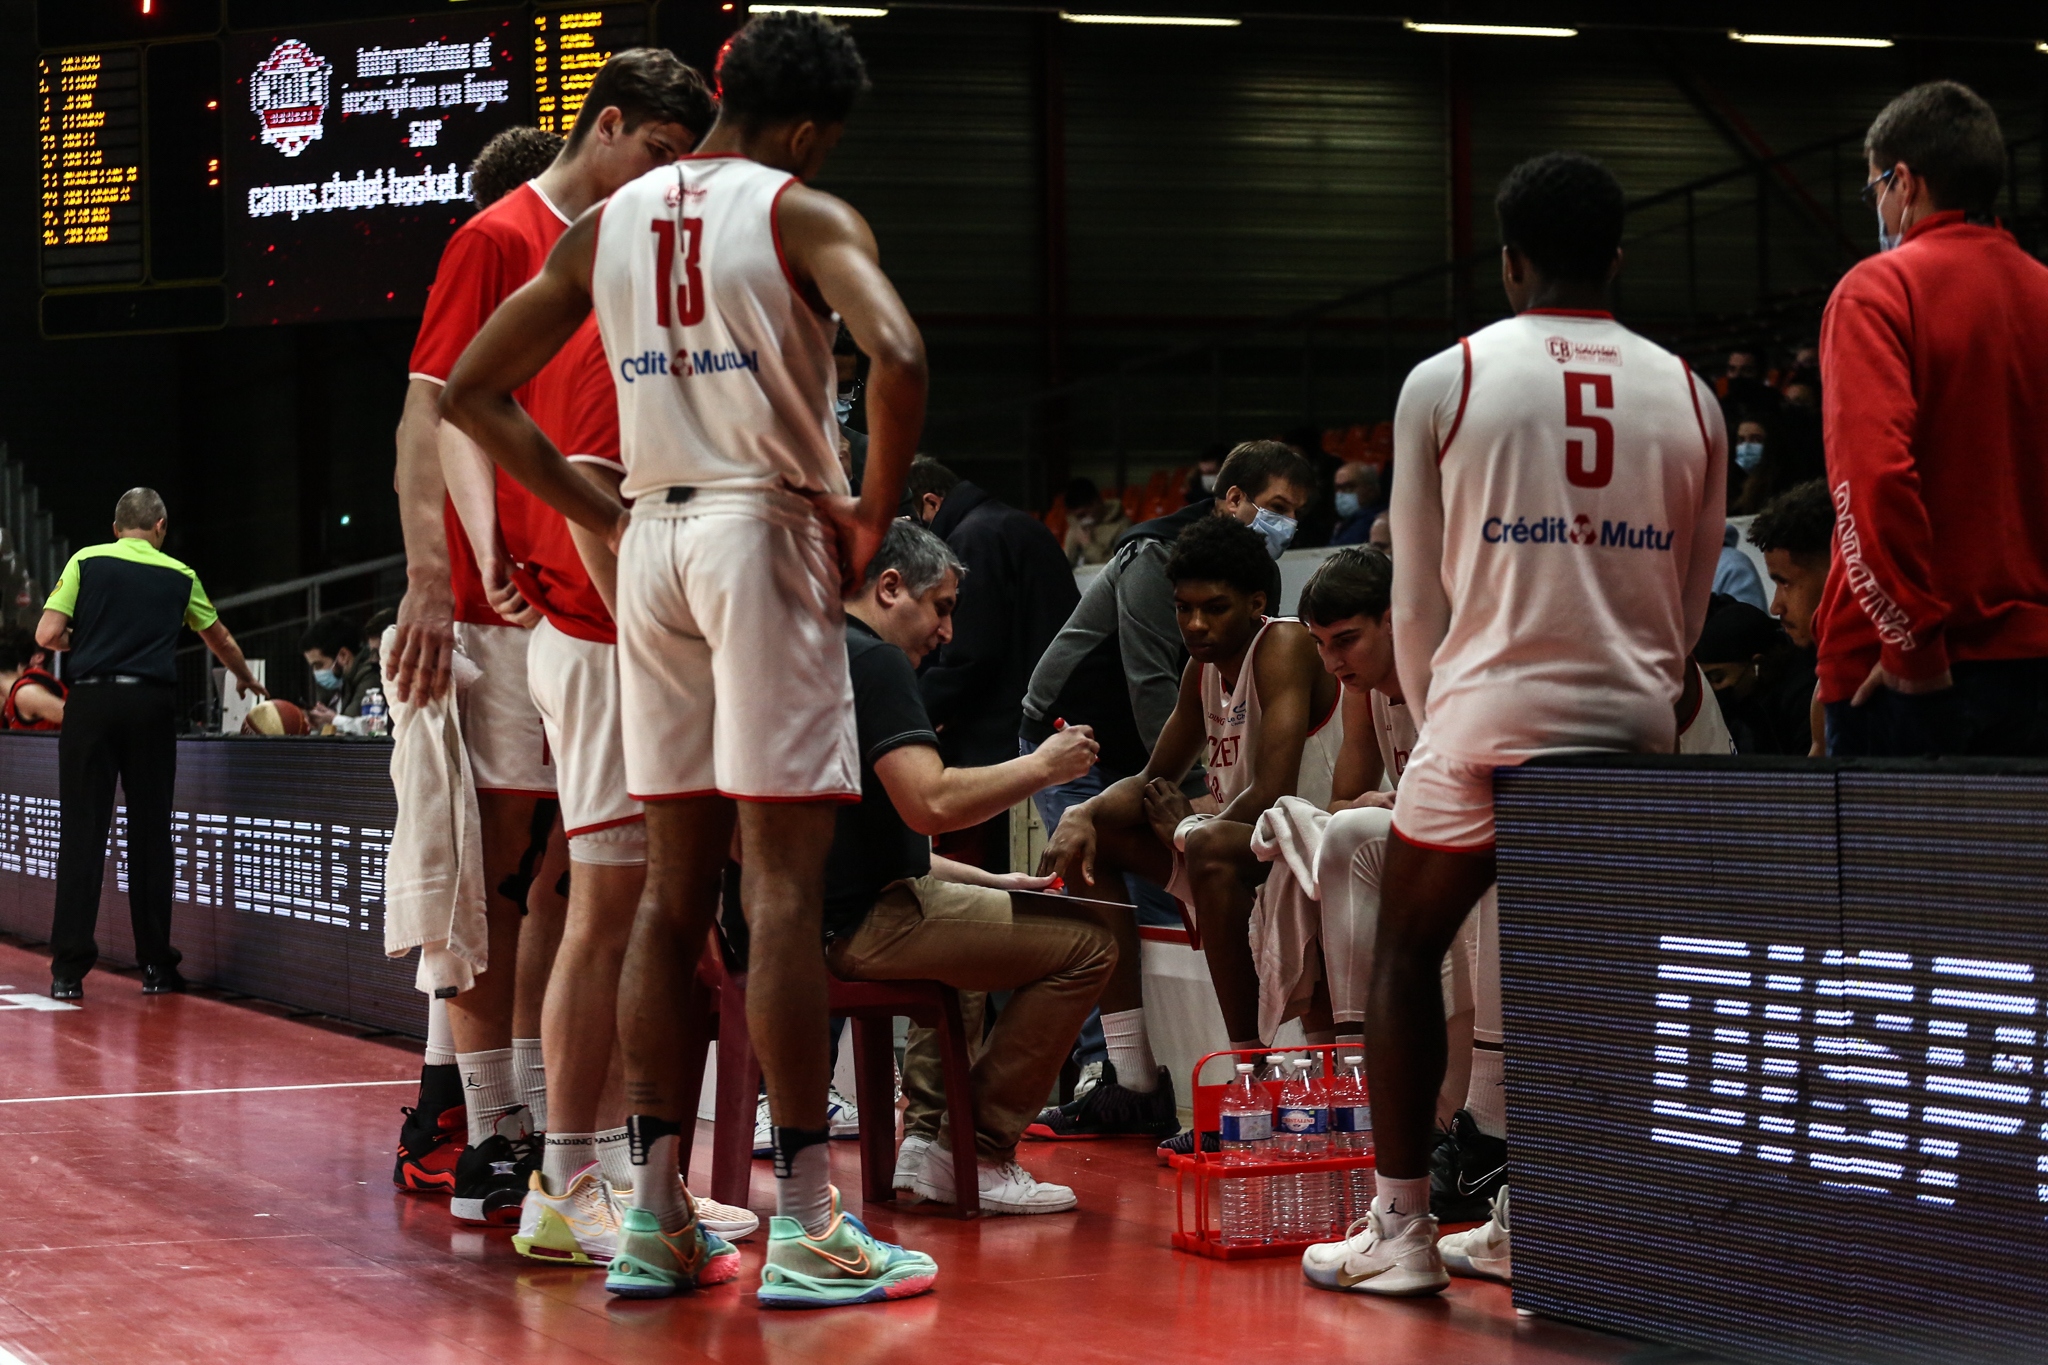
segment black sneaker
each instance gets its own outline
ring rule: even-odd
[[[1080,1098],[1066,1104],[1044,1108],[1036,1120],[1025,1129],[1023,1136],[1040,1140],[1076,1141],[1119,1136],[1145,1136],[1156,1140],[1167,1138],[1178,1130],[1178,1114],[1170,1075],[1164,1067],[1159,1068],[1159,1085],[1151,1094],[1140,1094],[1124,1087],[1115,1079],[1113,1069],[1106,1064],[1103,1081]]]
[[[530,1112],[520,1105],[498,1119],[493,1135],[477,1145],[466,1147],[456,1164],[449,1206],[451,1215],[459,1222],[495,1226],[517,1226],[530,1175],[539,1167],[541,1147],[538,1138],[529,1130]]]
[[[1161,1143],[1155,1151],[1159,1164],[1168,1166],[1170,1156],[1190,1157],[1196,1151],[1195,1136],[1193,1129],[1187,1129]],[[1220,1133],[1208,1130],[1200,1135],[1200,1150],[1205,1153],[1220,1154]]]
[[[1468,1111],[1460,1110],[1442,1133],[1431,1156],[1431,1212],[1442,1222],[1486,1221],[1493,1198],[1506,1181],[1507,1141],[1481,1133]]]
[[[82,999],[83,993],[81,980],[53,977],[49,998],[60,1001],[73,1001]]]
[[[150,995],[186,992],[188,983],[174,966],[152,966],[145,969],[143,981],[143,994]]]

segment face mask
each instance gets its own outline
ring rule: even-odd
[[[1764,447],[1762,442],[1738,442],[1734,452],[1735,463],[1744,471],[1754,470],[1760,463],[1763,457]]]
[[[1891,186],[1891,182],[1888,178],[1877,196],[1877,210],[1879,227],[1878,238],[1880,252],[1890,251],[1898,247],[1903,237],[1903,222],[1899,232],[1895,233],[1888,231],[1885,226],[1882,213],[1882,203]]]
[[[1356,493],[1348,491],[1337,491],[1334,497],[1334,508],[1339,517],[1347,520],[1356,516],[1360,510],[1360,499]]]
[[[1259,532],[1266,538],[1269,555],[1276,560],[1280,558],[1295,535],[1297,522],[1293,519],[1285,517],[1264,508],[1258,508],[1250,528]]]
[[[1205,474],[1199,476],[1200,485],[1204,492],[1214,494],[1218,481],[1218,474]]]
[[[326,691],[338,691],[344,682],[342,676],[339,672],[329,669],[315,669],[314,674],[315,682],[320,689]]]
[[[839,421],[843,423],[850,413],[854,403],[854,396],[851,392],[844,394],[835,394],[834,401],[835,412]]]

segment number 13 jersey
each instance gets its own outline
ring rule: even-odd
[[[1722,541],[1727,456],[1724,423],[1714,396],[1682,360],[1601,313],[1532,310],[1484,329],[1417,366],[1404,384],[1396,413],[1392,522],[1397,663],[1405,696],[1422,715],[1422,743],[1445,757],[1469,763],[1509,764],[1546,750],[1570,748],[1671,752],[1685,657],[1699,634]]]
[[[787,265],[775,217],[778,200],[797,178],[733,154],[684,157],[619,189],[601,210],[591,292],[618,399],[624,497],[630,499],[673,486],[732,490],[780,487],[843,494],[849,487],[838,460],[838,431],[834,414],[836,316],[819,312],[805,299]]]

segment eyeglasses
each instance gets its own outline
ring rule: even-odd
[[[1895,167],[1886,171],[1865,184],[1860,191],[1861,200],[1866,208],[1874,208],[1883,187],[1890,183],[1896,171]]]

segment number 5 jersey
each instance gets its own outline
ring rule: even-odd
[[[1405,382],[1396,413],[1392,520],[1397,663],[1404,695],[1422,717],[1423,742],[1444,757],[1468,763],[1514,763],[1541,751],[1571,748],[1671,752],[1685,658],[1701,629],[1723,534],[1727,448],[1724,422],[1714,395],[1682,359],[1621,326],[1607,313],[1534,309],[1486,328],[1418,365]]]

